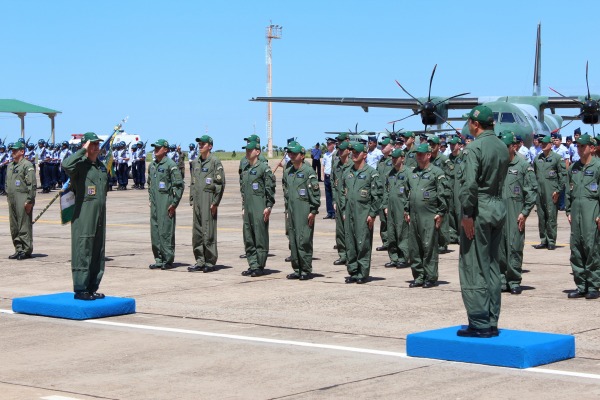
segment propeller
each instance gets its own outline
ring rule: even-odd
[[[468,92],[455,95],[434,103],[431,98],[431,94],[432,84],[437,67],[437,63],[433,69],[430,79],[427,101],[423,102],[416,98],[410,93],[396,80],[396,84],[409,96],[419,104],[419,109],[413,112],[413,114],[395,121],[390,121],[389,123],[399,122],[416,115],[421,115],[422,122],[425,126],[426,131],[428,125],[435,125],[439,118],[446,123],[447,123],[446,119],[437,112],[437,107],[441,104],[449,100],[469,94]]]
[[[395,127],[395,123],[392,123],[392,129],[391,131],[386,128],[386,131],[391,139],[395,141],[400,133],[405,129],[402,128],[396,132]]]
[[[590,93],[588,75],[588,63],[586,60],[586,77],[587,97],[585,101],[583,102],[577,99],[570,98],[566,96],[554,89],[550,87],[550,91],[551,90],[556,93],[562,97],[567,98],[578,104],[580,106],[581,110],[580,114],[577,115],[577,118],[581,118],[582,122],[586,124],[591,124],[595,135],[594,123],[595,124],[599,123],[600,109],[600,102],[597,100],[592,98]]]

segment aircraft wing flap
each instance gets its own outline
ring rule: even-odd
[[[390,98],[368,98],[346,97],[257,97],[249,100],[251,101],[281,103],[310,104],[346,106],[353,106],[365,108],[375,107],[380,108],[391,108],[416,110],[422,105],[414,99]],[[446,107],[450,109],[469,109],[479,104],[477,98],[458,98],[452,99],[445,102]]]

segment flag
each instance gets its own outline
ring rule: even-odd
[[[63,225],[68,223],[72,221],[75,205],[75,195],[73,191],[69,188],[70,178],[63,185],[60,195],[61,217],[61,222]]]

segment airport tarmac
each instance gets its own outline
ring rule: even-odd
[[[323,187],[321,212],[316,219],[313,267],[316,277],[308,281],[291,281],[284,278],[292,269],[283,259],[290,254],[284,230],[281,170],[277,171],[278,187],[270,225],[270,256],[266,267],[271,273],[258,279],[239,275],[248,265],[239,255],[243,253],[241,209],[237,172],[238,161],[225,161],[227,187],[219,211],[219,269],[211,273],[189,273],[186,268],[194,263],[191,245],[191,210],[188,186],[177,212],[176,269],[165,271],[147,269],[153,261],[150,242],[148,196],[144,190],[110,191],[108,202],[106,255],[108,259],[100,291],[108,295],[136,298],[137,314],[89,321],[75,321],[15,314],[10,311],[14,297],[72,291],[70,264],[70,227],[61,225],[57,203],[34,225],[34,258],[20,262],[6,259],[13,251],[9,230],[6,199],[0,199],[0,399],[302,399],[323,398],[526,399],[600,396],[600,301],[566,298],[569,291],[575,289],[569,263],[569,226],[563,211],[559,214],[558,248],[554,251],[532,249],[538,241],[536,212],[528,218],[522,295],[504,294],[499,327],[575,335],[577,358],[536,368],[522,370],[406,357],[405,342],[409,333],[467,323],[458,280],[458,245],[450,246],[450,252],[440,256],[440,286],[431,289],[409,288],[411,270],[383,268],[388,253],[373,251],[371,280],[367,285],[344,284],[345,266],[334,266],[335,221],[321,219],[326,213]],[[38,194],[34,217],[54,198],[55,193]],[[377,220],[374,247],[380,244]]]

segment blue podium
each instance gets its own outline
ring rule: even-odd
[[[103,299],[98,299],[90,301],[75,300],[73,292],[60,293],[34,296],[17,298],[13,299],[12,308],[14,312],[19,313],[61,318],[79,320],[98,318],[135,313],[135,300],[132,298],[124,298],[107,296]]]
[[[408,356],[472,363],[518,368],[527,368],[563,360],[575,357],[575,338],[571,335],[501,329],[499,336],[485,339],[479,338],[465,338],[456,336],[457,330],[466,327],[456,326],[421,332],[407,335],[406,347]]]

